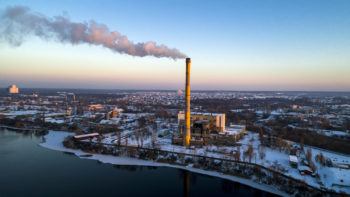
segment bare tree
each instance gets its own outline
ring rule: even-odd
[[[300,146],[303,151],[304,149],[304,135],[301,135],[300,140]]]
[[[254,151],[253,146],[252,144],[249,144],[247,149],[246,152],[247,157],[248,155],[249,162],[251,162],[251,159],[252,161]]]
[[[116,130],[117,140],[117,145],[120,146],[121,146],[121,132],[118,128],[118,130]]]
[[[261,143],[263,140],[263,130],[260,126],[259,129],[259,137]]]
[[[157,129],[158,131],[157,127],[157,123],[155,122],[154,121],[152,132],[152,136],[151,140],[152,146],[154,149],[156,147],[157,135]]]
[[[240,161],[240,157],[241,153],[240,151],[240,147],[236,148],[238,149],[233,153],[234,160],[239,161]]]
[[[260,145],[259,148],[259,156],[261,160],[265,160],[264,159],[266,155],[264,146]]]
[[[146,131],[145,127],[144,129],[143,127],[140,131],[140,146],[143,147],[144,140]]]
[[[325,156],[321,153],[320,152],[317,156],[316,154],[316,161],[317,161],[323,166],[327,165],[326,164],[326,160]]]
[[[312,169],[313,172],[316,172],[317,168],[314,162],[311,160],[309,164],[311,169]]]
[[[136,143],[137,141],[137,146],[140,147],[140,129],[136,129],[135,133]]]
[[[308,147],[305,157],[306,155],[306,160],[310,163],[312,160],[312,150],[309,148]]]

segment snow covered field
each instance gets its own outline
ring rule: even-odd
[[[40,146],[53,150],[73,153],[77,156],[82,159],[88,159],[97,160],[103,163],[107,163],[117,165],[127,165],[144,166],[167,167],[182,169],[197,173],[225,179],[240,183],[261,190],[276,194],[282,196],[288,196],[286,193],[282,192],[271,186],[263,184],[259,184],[250,180],[232,176],[212,171],[208,171],[196,168],[189,166],[181,166],[155,162],[126,157],[119,157],[108,155],[94,154],[90,157],[84,157],[87,153],[80,150],[65,148],[62,143],[66,136],[72,135],[72,133],[61,131],[50,131],[45,137],[45,142],[41,143]]]

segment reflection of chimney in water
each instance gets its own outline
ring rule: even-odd
[[[183,173],[183,197],[189,197],[190,195],[189,196],[190,188],[190,173],[188,171],[184,170]]]
[[[186,58],[186,77],[185,96],[185,106],[186,104],[185,111],[185,130],[183,138],[184,142],[184,146],[188,147],[190,144],[191,134],[191,130],[190,113],[191,115],[190,108],[190,74],[191,64],[191,60],[190,58]]]

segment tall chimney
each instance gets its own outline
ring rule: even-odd
[[[191,60],[190,58],[186,58],[186,78],[185,97],[186,106],[185,113],[185,123],[186,129],[184,137],[183,136],[185,146],[188,147],[190,146],[191,132],[191,121],[190,114],[191,116],[190,105],[190,74],[191,64]]]

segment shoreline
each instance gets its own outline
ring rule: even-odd
[[[81,150],[71,149],[64,147],[62,143],[63,139],[68,136],[72,134],[68,132],[50,131],[48,135],[43,136],[45,140],[44,142],[39,144],[41,147],[56,151],[72,153],[76,156],[81,159],[85,159],[96,160],[102,163],[117,165],[143,166],[160,167],[168,167],[178,169],[186,170],[191,172],[224,179],[239,183],[253,188],[274,194],[281,196],[291,196],[271,186],[263,184],[257,183],[251,180],[242,178],[213,171],[209,171],[191,167],[192,166],[185,166],[173,165],[165,163],[161,163],[152,161],[143,160],[127,157],[119,157],[110,155],[94,154],[88,153]],[[86,154],[90,154],[92,157],[85,157]]]

